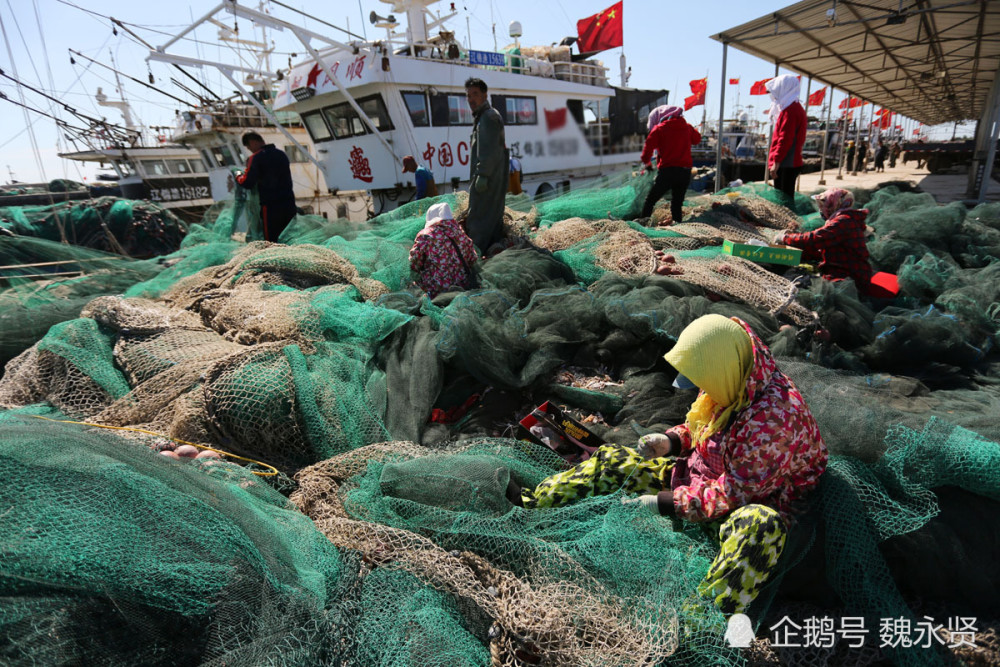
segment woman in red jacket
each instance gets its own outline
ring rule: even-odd
[[[803,165],[802,151],[806,136],[807,117],[804,109],[798,100],[801,81],[794,75],[787,74],[773,78],[764,85],[773,101],[769,113],[770,117],[775,119],[774,133],[769,153],[768,166],[774,177],[774,187],[786,195],[789,208],[793,204],[796,180]]]
[[[657,164],[657,176],[643,206],[641,217],[648,218],[651,214],[656,203],[668,190],[672,192],[671,207],[672,222],[677,223],[682,220],[682,204],[690,181],[692,164],[691,147],[701,141],[701,134],[685,121],[682,115],[684,110],[677,106],[669,106],[662,110],[658,123],[652,129],[646,139],[641,156],[641,160],[647,169],[651,169],[651,161],[654,150],[658,153]]]
[[[869,263],[869,254],[866,244],[866,227],[867,209],[853,209],[855,201],[851,192],[841,188],[831,188],[812,198],[818,202],[820,215],[826,222],[820,229],[803,233],[784,232],[776,241],[803,250],[803,261],[819,261],[818,268],[824,279],[831,281],[852,279],[860,292],[868,293],[873,272]]]

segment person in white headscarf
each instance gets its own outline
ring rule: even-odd
[[[785,195],[787,206],[791,207],[794,203],[795,183],[803,165],[802,150],[806,137],[807,116],[805,110],[799,101],[800,81],[796,75],[785,74],[771,79],[765,85],[771,98],[772,104],[768,112],[770,118],[774,120],[774,130],[768,158],[768,166],[774,177],[774,187]]]
[[[417,235],[410,252],[411,269],[417,274],[416,283],[432,298],[453,288],[466,289],[476,286],[477,280],[473,267],[478,257],[473,241],[454,218],[451,208],[445,201],[428,208],[425,226]]]

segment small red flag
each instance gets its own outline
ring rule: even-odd
[[[705,104],[705,91],[701,90],[700,92],[696,92],[692,95],[686,98],[685,99],[685,103],[684,110],[686,111],[696,106]]]
[[[730,78],[729,80],[729,84],[732,85],[738,85],[741,79],[737,78]]]
[[[623,46],[623,29],[622,12],[623,2],[620,1],[607,9],[577,22],[578,36],[577,45],[580,53],[590,53]]]
[[[807,102],[807,106],[818,106],[822,105],[825,97],[826,87],[824,87],[812,93],[808,98]]]
[[[842,109],[846,108],[850,108],[852,109],[868,103],[866,102],[862,102],[859,98],[853,97],[843,99],[838,108]]]
[[[753,84],[750,91],[750,95],[764,95],[768,93],[764,85],[773,78],[773,77],[758,81]]]
[[[918,129],[914,129],[913,132],[914,135],[918,135],[920,134],[920,130]]]
[[[554,110],[544,109],[544,114],[547,131],[550,133],[565,126],[567,122],[567,107],[563,107]]]
[[[691,90],[694,95],[704,94],[707,89],[707,77],[699,80],[693,80],[689,83]]]

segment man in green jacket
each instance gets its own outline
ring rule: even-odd
[[[488,103],[486,83],[479,78],[469,78],[465,83],[467,101],[474,115],[470,152],[470,188],[469,211],[465,229],[481,253],[486,253],[491,246],[503,238],[503,212],[509,177],[509,155],[505,142],[504,124],[501,115]]]

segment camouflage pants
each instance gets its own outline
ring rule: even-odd
[[[720,521],[711,524],[718,533],[720,549],[697,592],[710,599],[726,614],[743,613],[768,580],[782,552],[788,532],[778,512],[766,506],[754,504],[736,509]],[[668,457],[645,459],[632,449],[607,445],[598,449],[591,458],[571,469],[546,478],[534,489],[522,489],[522,500],[526,508],[559,507],[587,497],[613,494],[619,490],[634,494],[654,494],[670,488],[670,477],[675,460]]]
[[[719,528],[720,551],[713,561],[705,578],[697,589],[700,594],[714,601],[717,607],[726,614],[744,613],[771,576],[785,545],[787,530],[777,511],[764,505],[753,504],[736,509],[726,516]]]
[[[610,445],[601,447],[586,461],[571,469],[546,478],[534,489],[522,489],[522,500],[525,508],[543,508],[563,506],[584,498],[612,494],[620,489],[633,494],[655,494],[670,487],[670,477],[675,461],[671,458],[665,457],[647,460],[632,449]]]

